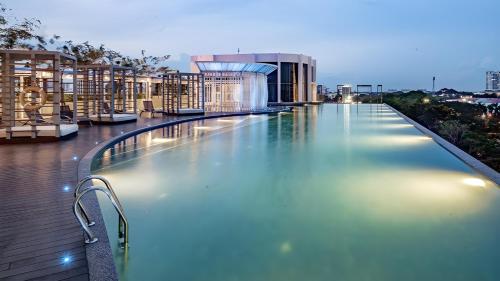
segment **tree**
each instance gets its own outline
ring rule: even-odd
[[[9,49],[33,49],[46,50],[47,43],[54,43],[60,36],[55,35],[47,41],[44,37],[35,33],[39,28],[41,23],[40,20],[33,18],[26,18],[19,20],[15,18],[9,19],[8,11],[11,11],[1,4],[0,5],[0,48]]]
[[[492,116],[496,117],[499,117],[500,113],[500,106],[499,108],[498,103],[494,103],[496,104],[490,104],[487,106],[488,114],[489,112]]]
[[[145,50],[141,50],[141,57],[136,59],[132,59],[129,57],[123,57],[122,65],[127,66],[135,67],[138,71],[139,74],[144,75],[154,76],[164,74],[172,70],[168,66],[163,65],[170,57],[170,55],[158,56],[147,56]]]
[[[69,40],[62,43],[58,42],[60,36],[54,35],[48,40],[37,33],[41,24],[40,20],[32,18],[25,18],[20,21],[8,15],[8,9],[0,3],[0,48],[9,49],[31,49],[46,50],[50,46],[64,53],[75,56],[78,64],[84,65],[93,64],[119,64],[136,68],[139,74],[146,75],[160,75],[172,70],[163,63],[170,58],[170,55],[158,56],[147,56],[146,51],[142,50],[140,58],[133,58],[123,55],[117,51],[107,48],[102,44],[95,46],[91,45],[88,41],[81,43],[75,43]],[[53,47],[58,43],[59,47]]]
[[[107,48],[102,44],[96,47],[90,44],[88,41],[76,44],[72,41],[67,41],[57,49],[67,54],[75,56],[78,64],[84,65],[93,64],[118,64],[124,66],[137,68],[138,74],[143,75],[154,76],[166,73],[172,70],[163,64],[169,59],[171,55],[157,56],[147,56],[145,50],[141,50],[141,58],[132,58],[128,56],[125,56],[118,52]]]
[[[455,119],[457,113],[453,109],[443,104],[432,104],[420,106],[416,111],[418,117],[416,118],[430,128],[439,127],[440,122],[445,122],[446,120]]]
[[[416,121],[439,134],[444,138],[458,146],[494,169],[500,172],[500,129],[499,109],[498,104],[488,105],[441,101],[433,97],[429,102],[425,104],[421,102],[426,94],[416,91],[403,94],[388,94],[384,95],[384,101]]]
[[[106,55],[107,51],[103,44],[102,44],[97,47],[92,46],[88,41],[79,44],[75,44],[71,41],[65,41],[65,44],[57,48],[62,52],[67,54],[72,55],[77,58],[77,63],[85,65],[96,63],[104,63],[107,57]]]
[[[440,124],[438,130],[439,134],[443,136],[447,139],[454,144],[459,145],[463,142],[462,141],[464,134],[468,129],[468,126],[460,123],[458,120],[447,120]]]

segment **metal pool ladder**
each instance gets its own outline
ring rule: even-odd
[[[81,201],[86,194],[93,191],[99,191],[104,193],[112,203],[119,216],[118,227],[118,235],[120,242],[121,248],[128,248],[128,223],[123,208],[114,191],[111,185],[107,179],[101,176],[91,175],[82,179],[77,185],[75,189],[74,196],[73,211],[77,219],[88,237],[85,241],[86,244],[91,244],[97,242],[98,238],[94,234],[90,228],[91,226],[95,225],[95,222],[89,219],[88,212]],[[83,189],[84,184],[92,180],[98,180],[105,184],[103,186],[90,186]]]

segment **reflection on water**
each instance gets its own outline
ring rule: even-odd
[[[498,186],[475,172],[384,106],[352,105],[324,105],[296,108],[291,113],[214,119],[182,124],[145,133],[117,144],[94,162],[96,172],[110,178],[124,206],[131,226],[129,258],[125,259],[116,245],[116,214],[105,200],[101,202],[119,273],[124,280],[498,280],[500,269],[497,265],[500,257],[498,233],[500,204]]]

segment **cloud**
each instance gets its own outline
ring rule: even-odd
[[[437,74],[443,86],[465,89],[482,89],[484,85],[484,69],[500,68],[495,56],[500,40],[493,27],[500,25],[500,18],[495,14],[500,8],[500,2],[496,0],[460,1],[444,0],[440,1],[426,0],[412,1],[390,0],[316,0],[304,1],[282,0],[271,1],[265,0],[234,1],[226,0],[103,0],[70,1],[64,0],[4,0],[5,5],[20,17],[38,17],[43,23],[43,30],[47,35],[56,34],[61,35],[63,40],[86,41],[96,44],[102,43],[127,55],[139,55],[142,48],[152,55],[172,54],[180,59],[171,59],[172,67],[185,69],[187,54],[234,53],[239,48],[244,52],[284,52],[310,54],[318,60],[318,78],[324,77],[332,88],[338,83],[382,83],[391,88],[428,88],[429,78]]]

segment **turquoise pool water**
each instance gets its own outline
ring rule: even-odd
[[[484,178],[387,108],[374,105],[330,105],[299,107],[288,113],[214,119],[178,125],[143,134],[116,145],[94,161],[95,172],[110,179],[130,221],[130,247],[126,258],[117,245],[116,214],[107,201],[100,199],[119,274],[122,280],[406,280],[500,280],[500,202],[498,186]]]

